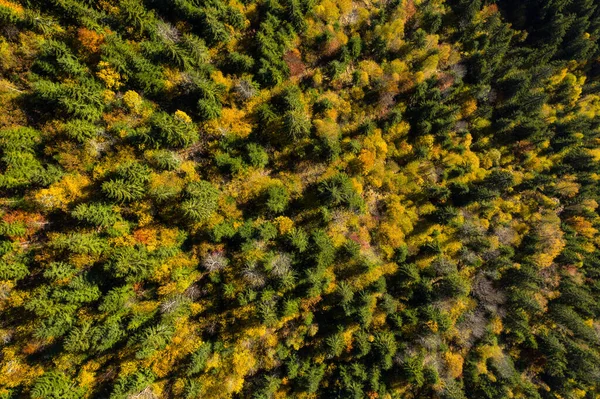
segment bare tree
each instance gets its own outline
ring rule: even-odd
[[[152,390],[151,386],[147,386],[146,388],[139,392],[135,394],[128,395],[128,399],[157,399],[159,398]]]
[[[291,270],[291,265],[292,259],[288,254],[282,253],[283,254],[278,254],[270,261],[271,272],[274,276],[280,278],[286,276]]]
[[[491,280],[486,277],[483,273],[478,273],[473,280],[472,289],[472,293],[479,301],[483,308],[492,313],[498,313],[500,306],[506,301],[506,297],[503,292],[496,288]]]
[[[258,270],[253,266],[247,266],[242,272],[243,278],[251,285],[255,287],[262,287],[265,283],[265,276]]]
[[[160,21],[157,25],[157,34],[163,41],[167,42],[176,43],[180,41],[181,35],[177,28],[173,26],[168,22]]]
[[[212,272],[218,271],[224,269],[228,265],[229,261],[225,256],[222,251],[214,251],[207,255],[202,261],[202,265],[207,271]]]
[[[238,93],[243,100],[246,100],[251,98],[255,96],[256,94],[256,90],[250,81],[249,81],[245,79],[241,79],[237,84],[234,89],[236,93]]]

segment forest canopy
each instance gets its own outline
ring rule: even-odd
[[[0,399],[252,398],[445,399],[600,399],[600,0],[0,0]]]

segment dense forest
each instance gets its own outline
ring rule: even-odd
[[[0,398],[75,399],[223,398],[280,399],[285,398],[600,399],[600,0],[0,0]]]

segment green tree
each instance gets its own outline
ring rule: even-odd
[[[45,373],[37,379],[32,389],[31,394],[33,398],[46,398],[57,399],[61,398],[70,399],[78,399],[84,397],[84,388],[76,386],[76,383],[70,379],[63,373],[54,371],[52,372]]]
[[[210,183],[206,181],[200,181],[189,184],[186,191],[188,198],[181,203],[180,207],[185,217],[194,222],[206,222],[218,208],[218,200],[220,195],[219,190]]]

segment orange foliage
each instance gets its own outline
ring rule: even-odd
[[[491,4],[489,5],[484,7],[481,11],[481,16],[483,19],[487,18],[492,15],[498,12],[498,8],[497,4]]]
[[[289,68],[291,77],[302,76],[306,70],[306,65],[303,63],[300,51],[298,49],[294,49],[289,51],[285,54],[283,58]]]
[[[78,29],[78,39],[81,43],[83,47],[90,51],[90,52],[95,53],[99,51],[101,46],[105,40],[103,35],[96,32],[88,29],[84,27]]]
[[[12,223],[21,222],[25,225],[26,231],[24,237],[28,237],[32,235],[37,231],[42,228],[45,223],[45,218],[40,214],[33,214],[17,210],[3,215],[2,220],[7,223],[11,224]]]
[[[4,7],[10,9],[13,13],[14,11],[15,15],[21,16],[24,14],[24,10],[22,6],[18,4],[11,2],[7,0],[0,0],[0,7]]]
[[[416,12],[416,7],[414,3],[414,0],[408,0],[405,4],[404,9],[405,7],[405,21],[407,21],[411,18],[413,17]]]
[[[376,155],[373,151],[365,150],[363,149],[360,154],[358,158],[360,162],[361,171],[366,172],[370,171],[373,167],[376,159]]]

